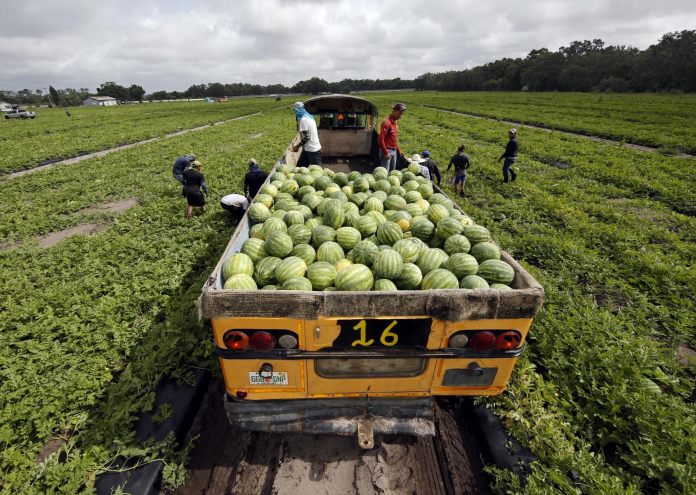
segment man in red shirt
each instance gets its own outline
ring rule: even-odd
[[[398,125],[397,121],[401,118],[406,108],[403,103],[397,103],[393,108],[392,113],[382,122],[378,141],[381,151],[381,163],[382,167],[386,168],[389,172],[396,169],[397,155],[402,157],[404,156],[398,146]]]

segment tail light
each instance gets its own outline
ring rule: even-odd
[[[495,345],[499,349],[513,349],[519,347],[521,340],[521,336],[516,332],[509,331],[501,334],[497,337]]]
[[[250,343],[251,347],[256,351],[261,352],[267,352],[273,349],[276,344],[276,340],[274,336],[267,332],[259,331],[261,332],[256,332],[251,336]]]
[[[231,350],[236,351],[244,351],[248,349],[250,341],[249,337],[245,333],[237,331],[227,331],[223,336],[223,342],[226,347]]]
[[[470,344],[473,349],[480,352],[485,351],[491,350],[496,344],[496,337],[493,333],[488,331],[476,333],[471,339]]]
[[[245,399],[247,396],[247,392],[243,390],[237,390],[236,394],[237,398],[241,399]]]

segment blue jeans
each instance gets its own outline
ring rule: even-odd
[[[382,153],[381,160],[381,166],[387,169],[388,172],[392,171],[396,169],[397,153],[396,149],[388,149],[389,153],[389,159],[385,158]],[[381,155],[381,150],[380,153]]]
[[[183,185],[184,183],[183,175],[173,173],[173,177]]]
[[[504,182],[507,183],[508,181],[508,172],[512,177],[513,182],[516,178],[516,173],[512,170],[512,166],[518,158],[516,157],[505,157],[503,165],[503,169]]]

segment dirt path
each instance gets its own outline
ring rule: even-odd
[[[0,182],[23,176],[24,175],[48,169],[57,164],[75,164],[91,158],[104,156],[111,153],[160,140],[160,137],[154,138],[117,147],[94,153],[84,155],[41,166],[36,167],[0,176]],[[229,119],[211,124],[193,128],[166,135],[165,138],[169,138],[179,136],[191,132],[196,131],[223,124],[228,122],[242,119],[261,114],[262,112],[255,113]]]
[[[621,145],[621,143],[617,141],[589,136],[570,132],[555,130],[540,126],[524,124],[517,122],[502,120],[502,122],[515,127],[519,127],[542,130],[548,132],[558,132],[567,135],[597,142],[615,145]],[[447,110],[432,107],[424,106],[422,108],[453,114],[488,120],[497,120],[496,118]],[[622,146],[642,151],[657,152],[657,148],[649,147],[626,143]],[[680,154],[676,155],[680,158],[696,158],[696,155]]]
[[[224,385],[219,381],[212,383],[191,429],[190,436],[200,435],[189,466],[186,485],[173,492],[177,495],[290,495],[339,494],[343,495],[404,494],[444,495],[449,494],[484,494],[488,492],[473,435],[461,421],[447,401],[435,407],[437,437],[376,436],[374,450],[359,449],[356,438],[321,435],[248,433],[232,429],[227,419],[222,400]]]

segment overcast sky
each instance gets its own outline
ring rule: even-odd
[[[330,82],[346,78],[414,78],[423,73],[465,69],[506,57],[524,57],[530,50],[545,47],[553,51],[576,40],[601,38],[607,44],[631,45],[644,50],[667,32],[696,29],[696,0],[557,0],[497,1],[383,0],[200,0],[196,1],[108,0],[3,0],[0,18],[0,89],[12,90],[45,88],[86,87],[93,91],[106,80],[123,85],[140,84],[149,93],[159,90],[183,90],[194,84],[214,82],[282,83],[288,86],[316,75]]]

